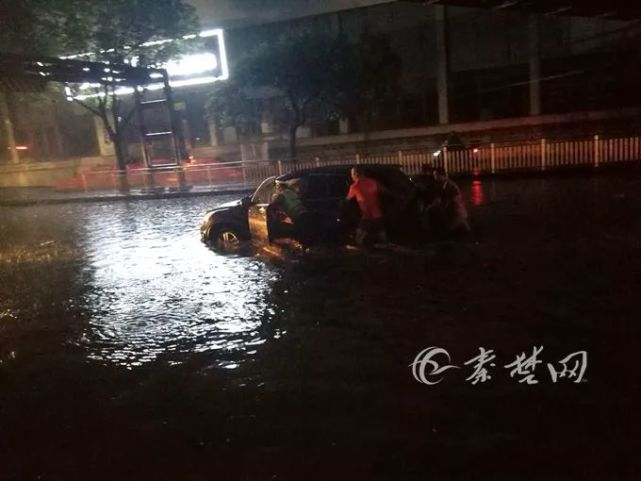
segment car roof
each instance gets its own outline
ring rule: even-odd
[[[353,165],[338,165],[334,166],[328,166],[304,169],[281,175],[275,179],[280,182],[302,177],[311,174],[324,174],[345,175],[349,175]],[[358,164],[358,167],[364,169],[369,172],[376,171],[381,172],[401,169],[399,164]]]

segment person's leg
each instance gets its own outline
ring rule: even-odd
[[[296,227],[297,235],[297,240],[305,247],[309,247],[314,243],[313,222],[309,213],[305,213],[298,217],[295,223]]]
[[[355,233],[355,242],[358,247],[363,246],[368,236],[368,234],[371,229],[371,221],[361,219]]]
[[[423,207],[419,214],[419,222],[422,233],[425,235],[429,234],[431,226],[430,223],[430,209]]]
[[[376,233],[376,238],[379,243],[385,244],[389,243],[387,235],[385,226],[384,219],[377,219],[374,223],[374,229]]]

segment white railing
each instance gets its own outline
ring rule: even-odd
[[[491,143],[468,149],[455,150],[443,148],[438,155],[426,149],[376,153],[368,155],[359,154],[348,156],[327,157],[303,160],[295,163],[283,161],[247,161],[189,165],[156,169],[132,169],[127,171],[127,179],[130,187],[152,190],[155,186],[178,189],[184,185],[217,188],[253,188],[265,178],[292,171],[332,165],[391,164],[399,165],[408,175],[417,174],[425,164],[443,168],[451,175],[481,175],[511,172],[530,172],[581,167],[594,167],[625,162],[641,161],[641,137],[603,138],[595,136],[589,139],[569,140],[541,140],[522,143],[499,144]],[[116,188],[118,183],[118,173],[114,171],[87,171],[73,179],[68,188],[76,190],[106,190]]]

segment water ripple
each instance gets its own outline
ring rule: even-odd
[[[266,341],[269,330],[264,327],[274,312],[269,303],[270,283],[279,275],[262,262],[250,257],[226,257],[214,254],[201,244],[198,237],[198,226],[203,212],[217,203],[227,201],[220,199],[191,199],[112,204],[40,207],[36,214],[42,218],[44,209],[49,218],[74,219],[73,232],[52,233],[72,247],[81,267],[82,285],[81,298],[73,300],[71,305],[85,313],[79,336],[68,341],[84,349],[89,359],[131,368],[160,360],[175,365],[195,353],[207,354],[214,364],[231,369],[253,355],[259,345]]]

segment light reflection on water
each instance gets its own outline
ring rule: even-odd
[[[115,363],[132,367],[161,358],[173,363],[184,354],[218,352],[218,364],[230,368],[255,351],[255,347],[265,342],[260,325],[270,316],[266,297],[275,274],[263,263],[252,258],[219,256],[206,249],[199,241],[197,228],[201,213],[186,201],[187,208],[178,208],[174,205],[141,203],[130,208],[88,217],[85,228],[87,260],[93,274],[92,288],[85,302],[92,313],[80,343],[88,349],[90,359]]]
[[[471,192],[470,201],[473,207],[477,207],[483,205],[485,201],[484,196],[483,184],[482,181],[477,179],[472,182],[471,187]]]
[[[48,301],[55,309],[41,310],[24,301],[28,314],[47,324],[70,324],[80,308],[80,329],[70,329],[67,341],[81,348],[91,360],[130,368],[154,361],[174,364],[183,362],[195,353],[206,353],[208,363],[232,369],[253,355],[258,347],[270,337],[278,337],[279,333],[271,332],[268,325],[274,310],[269,304],[270,285],[279,274],[263,262],[251,257],[224,257],[211,252],[200,242],[198,228],[204,212],[228,198],[215,197],[106,204],[81,204],[61,206],[40,206],[11,211],[11,229],[4,231],[2,240],[31,253],[43,239],[50,243],[46,248],[57,253],[37,270],[39,277],[45,268],[44,283],[58,282],[78,284],[82,287],[66,289],[74,298],[64,302],[53,293]],[[21,232],[21,227],[43,218],[48,220],[45,234],[40,234],[37,228]],[[63,266],[80,264],[81,277],[73,278]],[[20,293],[16,292],[14,301],[20,302]],[[36,240],[32,230],[44,238]]]

